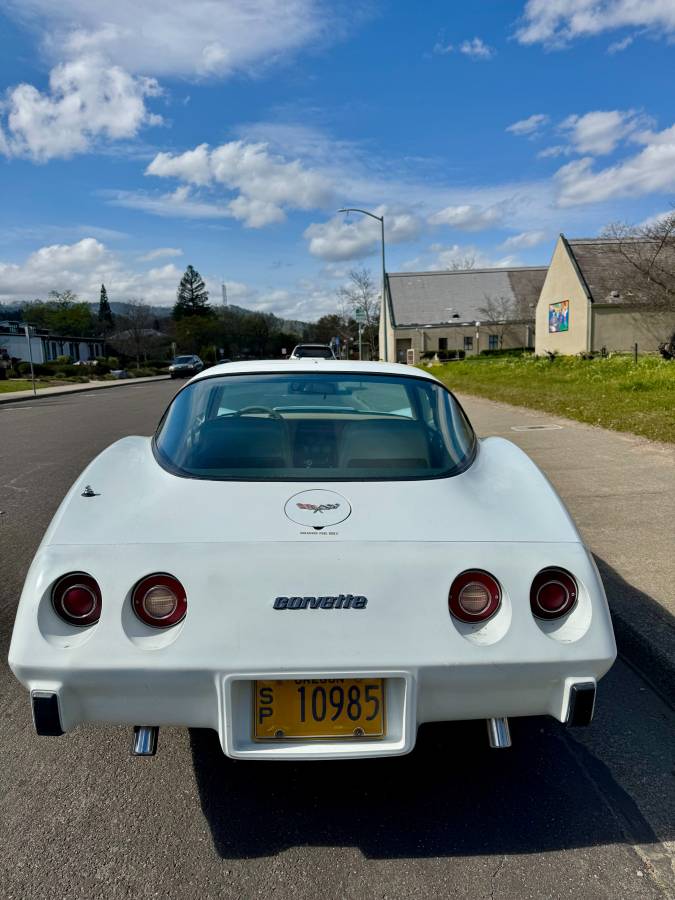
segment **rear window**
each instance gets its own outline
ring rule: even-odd
[[[332,373],[287,373],[221,376],[196,380],[176,396],[160,424],[154,444],[159,463],[179,475],[214,480],[334,481],[416,479],[450,476],[464,469],[472,461],[476,436],[456,400],[442,386],[422,378]]]
[[[311,358],[334,359],[334,353],[329,347],[315,346],[297,346],[292,354],[297,358]]]

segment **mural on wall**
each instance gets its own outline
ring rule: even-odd
[[[549,333],[566,332],[569,328],[569,300],[565,300],[560,302],[549,304],[549,315],[548,319],[549,325]]]

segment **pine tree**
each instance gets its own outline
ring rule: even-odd
[[[175,321],[190,316],[209,316],[214,313],[208,302],[208,292],[205,288],[205,284],[199,273],[189,264],[180,282],[177,292],[177,300],[173,310],[173,317]]]
[[[104,346],[106,335],[113,329],[114,323],[114,319],[108,298],[106,289],[104,283],[101,286],[98,315],[98,321],[104,340]]]

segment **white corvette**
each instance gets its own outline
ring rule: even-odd
[[[599,574],[570,517],[545,477],[522,451],[501,437],[478,441],[459,403],[432,374],[405,366],[306,359],[295,361],[227,364],[198,374],[172,400],[153,437],[124,437],[98,456],[71,488],[48,529],[26,578],[8,657],[14,673],[30,691],[36,732],[55,736],[86,722],[134,724],[134,753],[154,754],[159,725],[179,725],[217,730],[226,755],[256,759],[319,759],[396,755],[412,750],[419,723],[485,718],[492,746],[509,746],[508,716],[549,715],[574,726],[591,722],[597,682],[617,655],[609,614]]]

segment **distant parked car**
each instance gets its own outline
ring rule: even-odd
[[[110,375],[117,379],[124,379],[129,378],[129,372],[125,369],[115,369],[110,371]]]
[[[321,358],[319,359],[336,359],[335,355],[332,349],[329,345],[317,344],[299,344],[293,350],[289,359]]]
[[[194,355],[177,356],[169,366],[169,370],[171,378],[185,377],[189,377],[198,373],[204,369],[204,363],[198,356]]]

